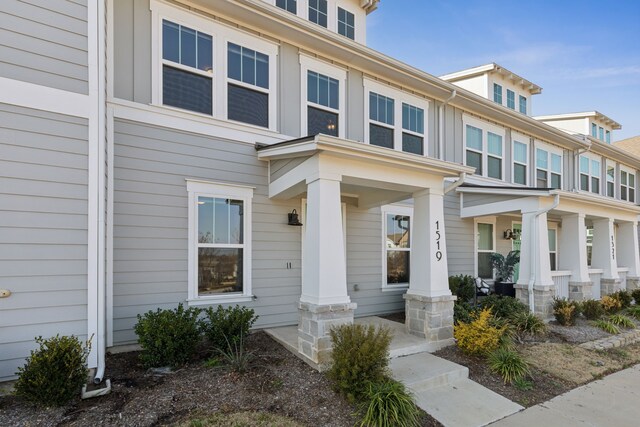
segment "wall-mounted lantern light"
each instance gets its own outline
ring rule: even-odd
[[[304,225],[300,222],[298,212],[294,209],[293,208],[292,212],[288,213],[288,225],[293,226],[301,226]]]
[[[504,231],[504,239],[511,240],[518,240],[520,237],[520,231],[508,229]]]

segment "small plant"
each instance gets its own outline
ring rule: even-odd
[[[253,309],[237,306],[224,308],[220,305],[215,309],[210,307],[204,311],[205,316],[200,324],[202,331],[214,350],[228,350],[229,344],[233,345],[239,341],[242,337],[248,336],[250,329],[258,318]]]
[[[491,253],[490,258],[491,263],[496,272],[496,280],[502,282],[509,282],[512,280],[515,267],[520,262],[520,251],[516,250],[514,251],[510,251],[506,257],[499,253]]]
[[[611,298],[612,297],[620,301],[621,307],[622,309],[627,308],[631,305],[633,298],[631,294],[627,291],[625,290],[621,290],[611,294]]]
[[[475,285],[475,281],[473,277],[468,275],[458,275],[449,277],[449,287],[452,294],[458,297],[458,302],[466,303],[473,299],[475,295],[476,290]]]
[[[361,411],[364,415],[360,423],[360,427],[381,427],[404,426],[410,427],[419,426],[419,411],[413,401],[412,397],[406,390],[403,384],[389,379],[376,383],[369,383],[364,397],[365,399],[361,407]]]
[[[169,309],[153,311],[137,316],[138,321],[134,327],[139,343],[143,349],[140,358],[145,367],[160,367],[165,366],[178,367],[183,365],[191,359],[201,341],[201,335],[198,325],[198,317],[201,311],[193,307],[186,309],[180,303],[177,308],[173,310]]]
[[[615,325],[619,327],[630,328],[635,328],[635,323],[628,317],[622,314],[614,314],[610,316],[609,317],[609,321]]]
[[[204,363],[204,365],[208,368],[217,368],[221,366],[222,364],[222,362],[219,357],[214,357],[207,359]]]
[[[472,311],[472,307],[468,303],[462,302],[456,302],[454,305],[454,324],[461,322],[468,323],[472,320],[471,315]]]
[[[538,316],[529,312],[518,312],[511,316],[508,321],[515,329],[518,333],[527,333],[533,335],[544,335],[547,331],[547,327],[544,321]]]
[[[18,379],[15,385],[15,394],[29,401],[45,406],[63,406],[77,395],[87,380],[88,374],[86,363],[90,348],[90,341],[83,345],[76,336],[57,336],[47,339],[38,336],[35,340],[40,348],[32,351],[24,366],[18,368]]]
[[[534,385],[532,381],[529,380],[524,377],[522,377],[514,379],[513,384],[516,388],[522,391],[528,391],[532,390]]]
[[[515,380],[524,377],[530,373],[528,364],[516,350],[505,348],[499,348],[489,354],[488,362],[492,372],[500,374],[503,379],[505,384],[510,384]]]
[[[571,326],[575,324],[575,320],[578,315],[580,311],[579,305],[574,301],[569,301],[563,298],[554,298],[553,306],[553,310],[554,316],[556,320],[560,324],[564,326]]]
[[[634,300],[636,305],[640,306],[640,288],[638,288],[631,291],[631,295]]]
[[[227,341],[227,349],[225,350],[219,349],[217,350],[223,360],[230,368],[234,372],[241,374],[245,373],[249,369],[250,363],[253,359],[253,353],[246,351],[244,343],[244,337],[241,335],[237,341]]]
[[[492,314],[490,308],[486,308],[479,312],[472,315],[472,321],[469,323],[460,323],[454,326],[454,335],[457,345],[463,352],[473,355],[484,355],[489,353],[499,347],[501,338],[504,334],[506,327],[496,327],[491,325]]]
[[[582,312],[584,317],[590,320],[594,320],[598,319],[604,315],[605,311],[600,301],[591,299],[592,300],[586,300],[582,302]]]
[[[496,317],[505,318],[505,319],[510,317],[517,313],[527,313],[529,310],[527,306],[517,299],[509,296],[490,295],[490,296],[483,298],[480,304],[481,309],[491,308],[492,312]]]
[[[617,298],[608,295],[601,298],[601,303],[606,313],[611,314],[615,313],[621,310],[622,306],[621,301]]]
[[[620,332],[619,328],[614,324],[611,322],[607,320],[601,319],[594,321],[593,325],[603,330],[608,333],[613,334],[619,334]]]
[[[640,320],[640,305],[636,305],[628,308],[625,310],[625,314],[634,318],[637,320]]]
[[[342,325],[331,329],[330,335],[333,346],[332,353],[332,364],[327,373],[328,377],[332,380],[337,391],[341,392],[352,402],[360,398],[365,393],[369,382],[380,382],[385,378],[389,361],[389,348],[391,340],[391,330],[385,327],[377,328],[371,325],[352,324],[354,325]]]

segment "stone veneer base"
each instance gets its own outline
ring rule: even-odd
[[[621,290],[621,280],[619,279],[601,278],[600,282],[601,288],[601,296],[609,295]]]
[[[456,297],[450,295],[446,296],[430,297],[408,293],[404,295],[406,309],[405,312],[406,317],[405,326],[408,333],[425,339],[435,347],[440,348],[454,344],[453,331],[453,308]]]
[[[569,281],[568,285],[569,289],[569,300],[574,301],[581,301],[588,300],[593,298],[593,293],[592,291],[593,285],[591,281],[585,282],[577,282]]]
[[[628,291],[632,291],[636,289],[640,289],[640,277],[631,276],[627,276],[626,281],[626,288]]]
[[[533,285],[534,303],[534,313],[538,315],[545,320],[551,319],[553,316],[553,299],[555,295],[555,285]],[[516,284],[514,287],[516,291],[516,298],[528,306],[529,304],[529,292],[528,285]]]

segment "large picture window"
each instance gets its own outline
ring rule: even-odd
[[[491,255],[495,250],[495,244],[494,223],[487,223],[477,222],[477,271],[478,277],[485,279],[493,279],[493,268],[491,262]]]
[[[196,181],[188,181],[189,205],[189,279],[190,283],[189,300],[223,299],[223,300],[249,297],[251,293],[250,271],[251,259],[250,241],[251,237],[251,204],[252,192],[251,188]]]
[[[385,285],[390,286],[396,286],[400,285],[405,286],[409,285],[410,273],[411,229],[411,217],[408,209],[388,210],[390,211],[383,210],[384,231],[385,265]]]

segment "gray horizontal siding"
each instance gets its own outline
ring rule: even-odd
[[[5,0],[0,3],[0,76],[74,92],[88,94],[88,66],[87,11],[86,0],[76,3],[63,0]]]
[[[453,192],[446,195],[444,199],[445,229],[446,234],[447,254],[449,275],[467,274],[474,275],[474,226],[473,219],[460,219],[460,206],[459,195]]]
[[[11,297],[0,300],[0,381],[10,379],[34,346],[34,337],[40,335],[47,337],[57,334],[86,336],[87,294],[87,120],[0,104],[0,288],[13,291]]]

